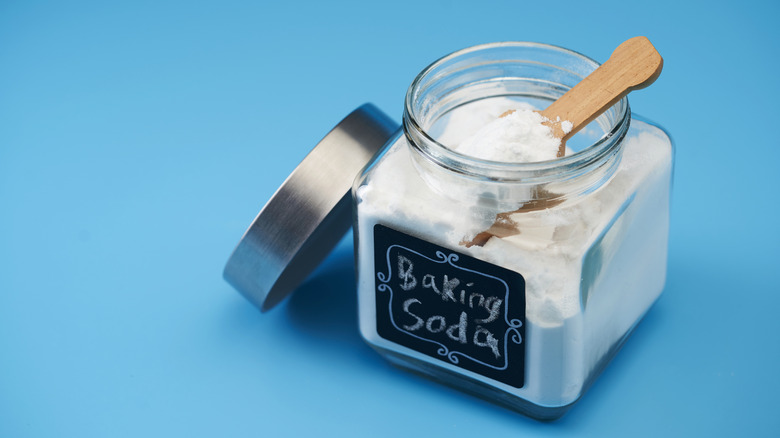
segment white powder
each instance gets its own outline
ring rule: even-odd
[[[465,155],[490,161],[509,162],[535,162],[555,159],[560,145],[560,140],[553,136],[552,130],[542,122],[549,121],[537,112],[527,109],[518,109],[506,115],[496,118],[459,144],[452,148]]]
[[[634,120],[624,143],[622,159],[612,179],[595,192],[553,208],[513,215],[511,219],[518,223],[522,233],[505,239],[492,238],[482,247],[466,248],[459,243],[490,227],[497,213],[508,211],[504,205],[491,206],[489,199],[474,196],[475,190],[469,181],[447,185],[445,190],[431,187],[421,176],[405,138],[401,136],[372,168],[368,183],[357,188],[360,322],[362,335],[371,343],[485,381],[484,377],[391,343],[377,335],[372,230],[377,223],[521,273],[526,281],[526,384],[519,390],[491,380],[490,385],[541,406],[562,406],[577,400],[584,385],[660,294],[665,278],[668,202],[671,161],[669,138],[658,129]],[[488,104],[482,102],[457,108],[437,129],[440,143],[457,145],[456,150],[488,160],[540,161],[534,151],[513,151],[504,135],[522,122],[511,119],[499,123],[493,118],[510,108],[517,108],[516,102],[494,100]],[[468,142],[465,138],[479,128],[463,120],[480,120],[499,128],[479,130]],[[555,156],[556,144],[543,153]]]

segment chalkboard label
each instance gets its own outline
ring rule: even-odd
[[[520,274],[466,255],[458,253],[380,225],[374,226],[377,331],[381,337],[429,356],[520,389],[524,383],[525,341],[525,281]]]

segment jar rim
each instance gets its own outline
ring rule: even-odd
[[[618,153],[623,138],[628,131],[631,115],[627,97],[621,99],[613,105],[616,115],[614,122],[605,130],[605,134],[588,146],[570,155],[549,160],[533,162],[506,162],[487,160],[460,153],[437,141],[422,125],[415,101],[427,82],[440,79],[450,73],[442,71],[448,64],[480,53],[498,49],[526,49],[551,52],[581,62],[595,70],[600,64],[596,61],[578,52],[551,44],[521,41],[505,41],[472,46],[453,52],[438,59],[426,67],[414,78],[407,91],[405,98],[403,120],[403,129],[413,146],[426,157],[445,167],[462,174],[483,179],[506,181],[543,182],[555,174],[555,179],[565,178],[570,173],[577,174],[589,167],[595,166],[612,156]],[[560,70],[567,70],[562,65],[547,64]]]

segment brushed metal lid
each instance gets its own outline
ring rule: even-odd
[[[388,116],[371,104],[364,104],[348,115],[325,136],[294,170],[263,208],[246,231],[228,260],[223,273],[224,278],[262,311],[267,311],[288,296],[326,257],[352,225],[351,188],[355,178],[363,168],[398,130],[398,125]]]

